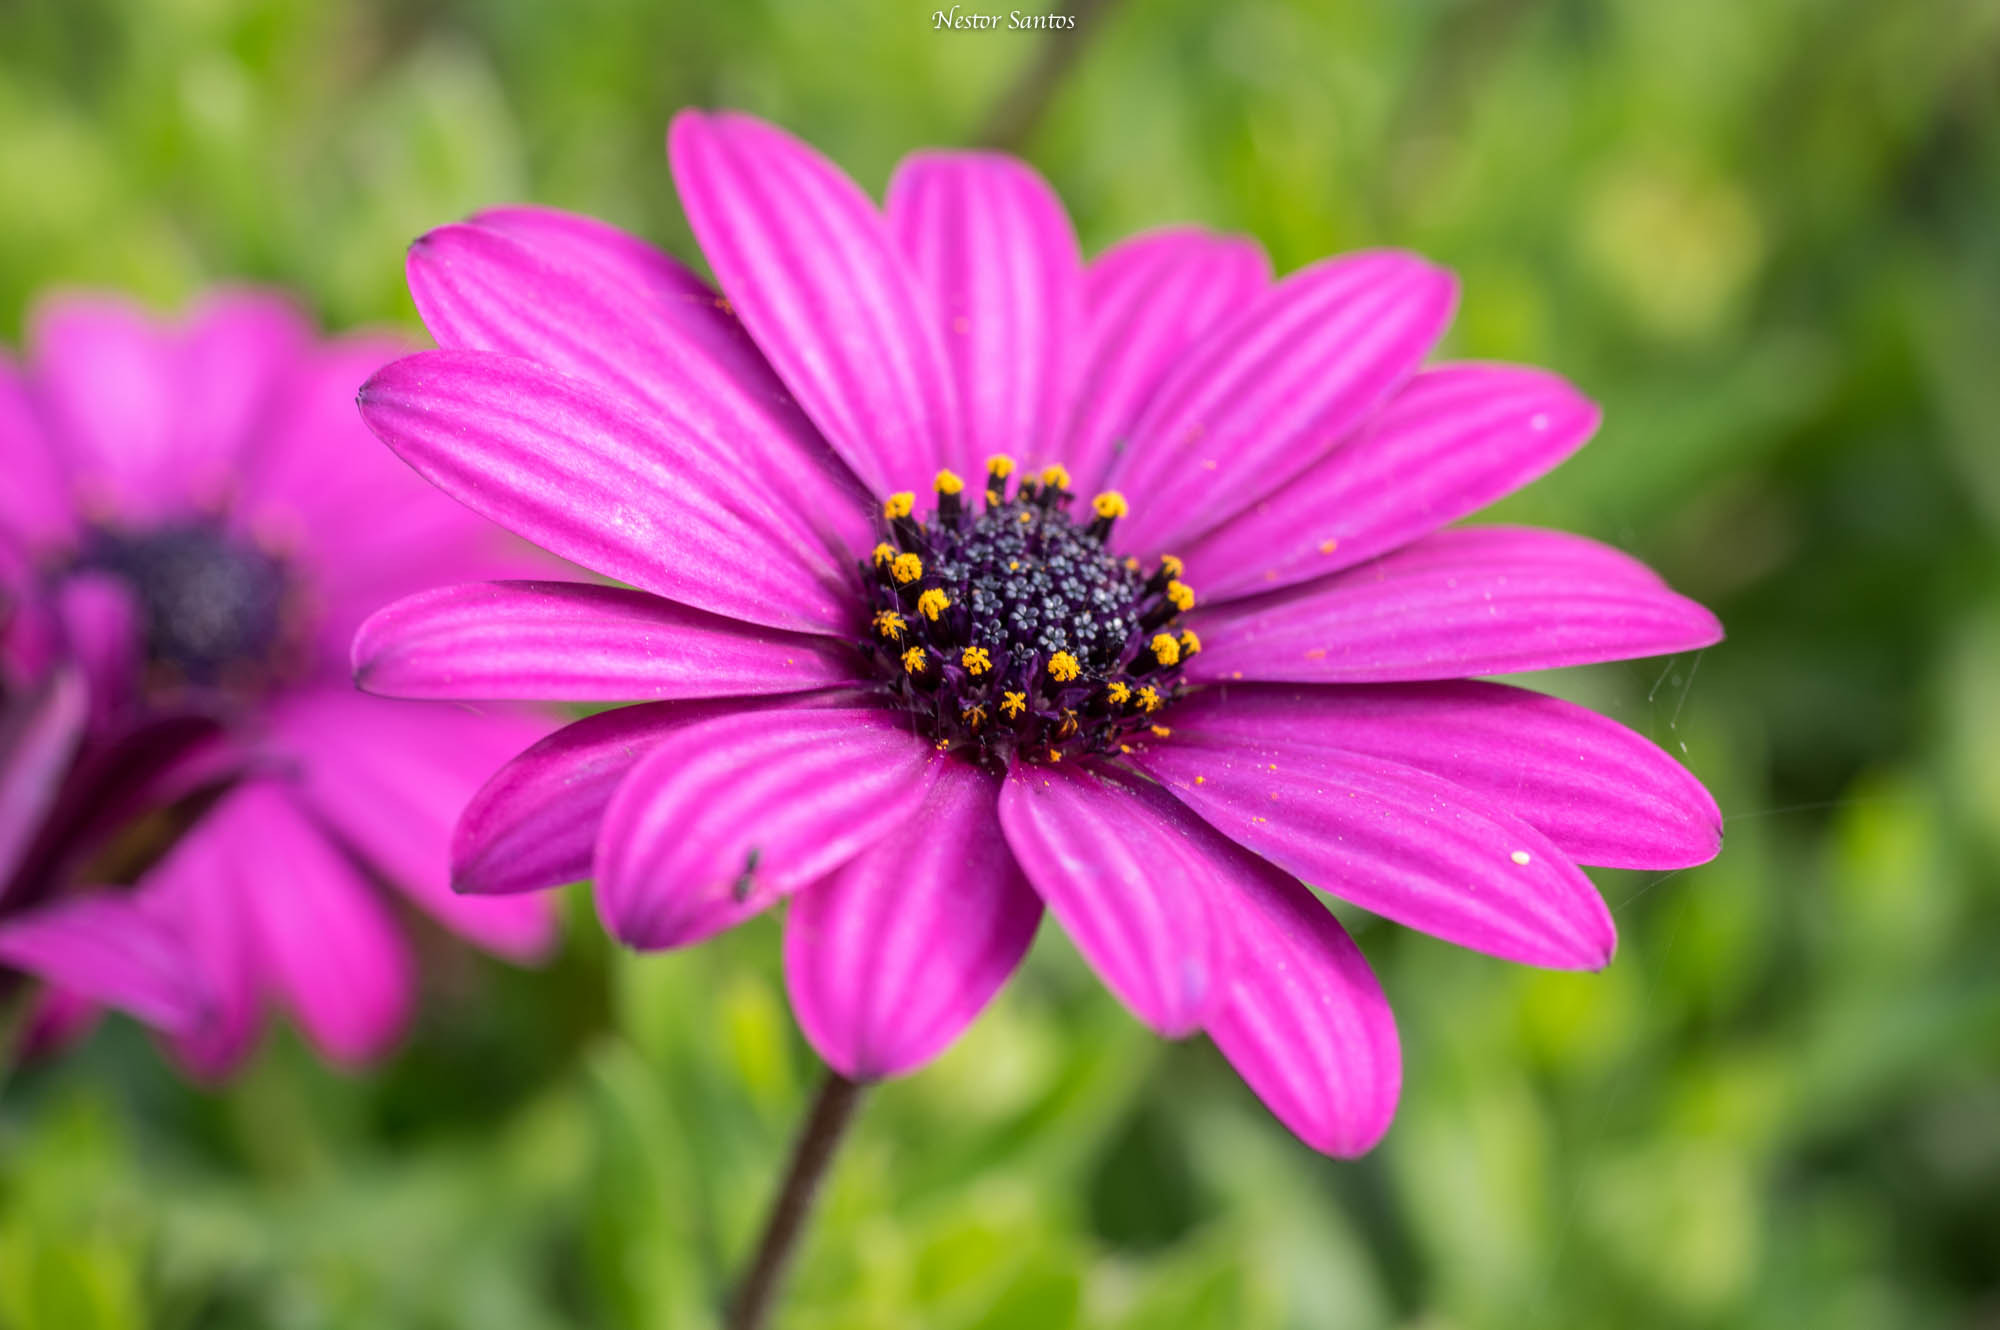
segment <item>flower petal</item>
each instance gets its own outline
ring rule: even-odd
[[[106,888],[73,897],[0,921],[0,963],[30,972],[50,983],[100,1003],[114,1006],[168,1032],[192,1030],[201,1018],[205,999],[179,937],[172,925],[139,905],[129,894]]]
[[[6,895],[14,870],[33,841],[54,804],[83,735],[90,699],[82,677],[73,671],[63,670],[52,673],[29,693],[8,698],[0,709],[0,898]]]
[[[1120,533],[1126,548],[1151,550],[1178,545],[1218,525],[1316,464],[1411,375],[1449,322],[1457,291],[1451,275],[1411,255],[1386,250],[1333,259],[1294,273],[1213,327],[1164,379],[1109,475],[1135,504]]]
[[[259,1029],[259,971],[248,894],[273,887],[238,850],[246,838],[258,836],[257,806],[226,795],[204,814],[138,882],[137,892],[171,922],[187,951],[208,1004],[198,1027],[180,1033],[171,1041],[178,1058],[192,1073],[206,1080],[217,1080],[238,1068],[251,1049]]]
[[[869,198],[833,164],[799,140],[764,122],[740,114],[682,111],[668,134],[671,169],[689,223],[734,310],[822,433],[865,485],[876,495],[927,485],[936,467],[960,455],[958,414],[949,369],[923,292]]]
[[[1524,528],[1476,527],[1442,531],[1379,559],[1312,584],[1199,612],[1195,622],[1207,647],[1189,664],[1188,678],[1198,681],[1256,680],[1343,683],[1413,681],[1526,671],[1674,653],[1712,645],[1723,634],[1710,612],[1672,591],[1638,560],[1596,542],[1562,533]]]
[[[1074,392],[1082,316],[1082,263],[1074,233],[1060,199],[1039,174],[1013,158],[993,153],[928,151],[905,158],[891,179],[886,202],[887,221],[904,253],[927,286],[956,389],[964,429],[956,456],[942,459],[975,486],[993,454],[1027,454],[1027,460],[1055,460]]]
[[[433,230],[411,247],[407,264],[410,288],[422,316],[441,347],[501,352],[595,382],[648,406],[725,457],[743,485],[772,495],[767,514],[834,558],[846,558],[872,545],[871,498],[820,437],[724,302],[705,284],[661,254],[634,276],[636,237],[607,257],[575,254],[580,244],[571,234],[547,248],[499,228],[463,223]]]
[[[591,702],[750,695],[810,690],[852,681],[859,667],[848,648],[829,639],[760,629],[628,589],[564,582],[495,582],[439,588],[403,599],[371,616],[354,639],[355,682],[366,691],[393,697],[476,700],[507,699]]]
[[[1601,416],[1597,408],[1557,376],[1535,369],[1501,365],[1454,364],[1421,372],[1391,399],[1360,436],[1345,444],[1305,474],[1181,551],[1210,603],[1321,577],[1389,552],[1494,502],[1554,468],[1587,440]]]
[[[1190,345],[1222,319],[1250,302],[1270,281],[1270,266],[1258,244],[1246,238],[1217,235],[1192,228],[1171,228],[1135,236],[1110,248],[1090,264],[1085,277],[1086,337],[1081,352],[1084,368],[1066,443],[1059,452],[1081,493],[1095,493],[1164,379]]]
[[[46,301],[30,313],[30,373],[76,491],[94,507],[114,510],[129,519],[153,519],[186,500],[185,473],[178,474],[174,449],[178,406],[177,349],[171,334],[136,305],[116,297],[77,294]]]
[[[556,938],[550,901],[473,899],[453,893],[450,875],[451,843],[460,811],[498,767],[551,727],[544,718],[506,710],[481,715],[462,708],[384,701],[329,687],[296,693],[271,709],[269,751],[294,771],[299,801],[354,855],[452,931],[509,958],[531,962],[545,956]]]
[[[1223,840],[1155,786],[1107,771],[1052,765],[1012,772],[1001,795],[1000,815],[1009,845],[1039,894],[1108,988],[1145,1023],[1166,1037],[1180,1037],[1201,1028],[1225,996],[1229,947],[1218,887],[1231,873],[1231,850]]]
[[[1368,1151],[1389,1127],[1401,1088],[1400,1048],[1391,1009],[1365,958],[1323,903],[1294,879],[1245,853],[1230,916],[1238,954],[1227,999],[1207,1026],[1213,1041],[1273,1113],[1309,1146],[1328,1154],[1352,1158]]]
[[[941,1054],[984,1008],[1028,953],[1043,907],[1009,852],[997,818],[1000,780],[967,763],[943,763],[928,798],[903,830],[868,847],[831,876],[799,892],[786,921],[785,966],[792,1007],[807,1038],[830,1065],[852,1079],[876,1079],[910,1072]]]
[[[1672,869],[1707,862],[1721,849],[1722,817],[1707,790],[1671,755],[1628,728],[1575,704],[1524,689],[1482,682],[1456,681],[1407,685],[1317,686],[1236,685],[1199,693],[1176,705],[1172,718],[1175,737],[1197,735],[1218,745],[1236,737],[1258,743],[1363,753],[1425,770],[1458,786],[1466,802],[1509,814],[1546,834],[1564,856],[1581,863],[1633,869]]]
[[[1468,808],[1464,791],[1429,773],[1374,757],[1232,735],[1216,739],[1176,730],[1169,741],[1136,745],[1132,760],[1225,834],[1289,873],[1376,914],[1464,946],[1515,961],[1556,968],[1597,968],[1608,962],[1616,938],[1611,917],[1590,881],[1539,832],[1506,814]]]
[[[172,454],[185,464],[200,462],[204,468],[227,468],[199,478],[205,481],[226,479],[264,424],[279,386],[309,345],[313,329],[295,303],[282,292],[225,288],[211,293],[190,312],[178,356],[179,400]]]
[[[702,722],[661,739],[634,767],[605,810],[595,865],[600,911],[611,931],[632,947],[652,949],[689,944],[740,922],[803,885],[826,875],[903,822],[925,797],[939,765],[935,752],[890,711],[870,708],[765,710]]]
[[[25,559],[68,543],[74,531],[76,519],[65,470],[53,440],[48,435],[30,400],[29,387],[19,369],[6,355],[0,353],[0,440],[4,440],[8,482],[0,487],[0,548],[9,551],[15,559]]]
[[[452,886],[458,892],[481,895],[509,894],[562,885],[589,877],[605,809],[631,769],[664,736],[698,722],[758,709],[769,702],[732,700],[652,703],[610,710],[567,725],[515,756],[491,775],[459,815],[452,846]]]
[[[741,475],[734,474],[700,441],[608,390],[523,361],[482,352],[436,351],[405,358],[380,370],[360,391],[362,415],[374,431],[421,474],[468,506],[556,554],[607,576],[686,604],[766,626],[849,635],[853,601],[820,556],[800,550],[766,519]]]
[[[249,912],[258,969],[265,982],[296,1015],[309,1037],[330,1060],[360,1064],[386,1053],[408,1024],[415,987],[414,962],[391,916],[370,885],[277,787],[269,782],[251,782],[227,796],[239,808],[228,850],[237,863],[235,907]]]

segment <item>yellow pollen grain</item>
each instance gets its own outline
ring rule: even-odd
[[[1058,762],[1062,759],[1062,754],[1060,750],[1052,747],[1048,751],[1048,757],[1051,762]]]
[[[934,485],[936,492],[942,495],[957,495],[963,491],[964,481],[954,472],[948,469],[941,469],[935,474]]]
[[[1049,488],[1057,490],[1068,490],[1072,479],[1064,466],[1057,464],[1053,464],[1044,468],[1041,474],[1042,483]]]
[[[1202,644],[1197,634],[1191,629],[1182,631],[1178,639],[1181,652],[1184,657],[1194,655],[1202,649]]]
[[[1140,568],[1140,563],[1136,556],[1127,555],[1122,562],[1124,567],[1128,570],[1132,571],[1136,571]]]
[[[1149,727],[1151,733],[1160,738],[1170,737],[1172,732],[1169,727],[1155,724]]]
[[[1074,656],[1065,651],[1058,651],[1049,658],[1046,669],[1050,676],[1058,682],[1070,682],[1080,675],[1080,665]]]
[[[1022,524],[1027,524],[1033,521],[1033,514],[1029,511],[1022,511],[1019,515],[1019,522]]]
[[[1338,539],[1330,538],[1321,542],[1318,547],[1318,551],[1324,555],[1329,555],[1335,552],[1339,545]]]
[[[923,566],[921,558],[913,553],[906,552],[896,555],[891,564],[891,575],[898,583],[907,584],[916,580],[923,575]]]
[[[1012,457],[1004,454],[995,454],[986,459],[986,463],[989,474],[1004,480],[1014,472],[1016,464]]]
[[[883,542],[877,544],[872,551],[872,560],[875,567],[879,568],[890,562],[895,556],[896,551],[890,544]]]
[[[986,648],[975,646],[964,648],[961,657],[961,663],[966,670],[975,677],[985,673],[991,669],[990,655]]]
[[[1171,579],[1178,578],[1184,570],[1184,563],[1179,557],[1169,554],[1161,556],[1161,565],[1167,576]]]
[[[1020,561],[1017,559],[1009,559],[1009,571],[1018,571],[1020,567]]]
[[[1179,642],[1170,634],[1160,633],[1154,636],[1149,646],[1159,663],[1164,666],[1170,666],[1178,663],[1180,656]]]
[[[926,654],[922,648],[913,646],[903,653],[901,659],[903,665],[907,672],[914,675],[923,673],[927,666]]]
[[[910,516],[914,506],[914,493],[909,491],[892,493],[883,503],[884,518],[893,520]]]
[[[917,609],[928,619],[935,622],[943,611],[950,606],[951,602],[947,593],[938,588],[932,588],[923,592],[917,600]]]
[[[1133,751],[1130,745],[1121,743],[1119,746],[1121,754],[1129,754]]]
[[[1000,491],[994,488],[988,488],[985,492],[986,503],[990,506],[997,506],[1001,501],[1001,496]]]
[[[1131,694],[1130,686],[1122,681],[1113,681],[1107,687],[1107,696],[1112,703],[1121,705],[1129,701]]]
[[[1005,691],[1000,705],[1003,712],[1010,719],[1018,718],[1026,709],[1026,698],[1024,692],[1014,691]]]
[[[1524,850],[1514,850],[1509,857],[1517,866],[1528,866],[1531,861],[1531,854]]]
[[[1144,712],[1150,713],[1158,709],[1161,703],[1158,693],[1151,685],[1140,688],[1138,695],[1139,703]]]
[[[895,639],[900,638],[907,625],[905,619],[898,612],[885,610],[877,613],[874,618],[874,625],[883,638]]]
[[[1116,491],[1105,491],[1095,496],[1092,501],[1093,511],[1098,518],[1114,519],[1126,516],[1129,511],[1129,504],[1123,495]]]
[[[1176,579],[1169,581],[1165,593],[1167,598],[1177,610],[1185,612],[1191,609],[1195,602],[1195,592],[1186,584]]]
[[[1194,784],[1199,785],[1203,785],[1206,781],[1205,775],[1196,775]]]

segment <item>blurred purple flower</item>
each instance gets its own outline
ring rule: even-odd
[[[553,938],[547,901],[468,901],[448,889],[451,821],[491,767],[548,729],[529,716],[390,702],[354,693],[346,646],[367,611],[427,584],[529,568],[505,536],[418,480],[370,439],[353,414],[353,386],[408,346],[376,337],[317,343],[295,308],[274,294],[233,292],[215,295],[179,327],[164,326],[124,300],[79,295],[49,302],[33,317],[26,369],[0,361],[0,447],[9,477],[0,501],[0,962],[48,980],[32,1035],[61,1037],[83,1026],[101,1002],[161,1025],[193,1070],[223,1075],[250,1049],[267,998],[290,1008],[325,1054],[344,1063],[380,1054],[407,1024],[414,982],[407,943],[374,879],[392,882],[453,930],[512,957],[536,957]],[[154,827],[169,804],[201,811],[161,858]],[[136,873],[131,890],[95,885]]]
[[[593,876],[606,926],[638,948],[684,946],[794,895],[784,944],[790,996],[807,1037],[837,1070],[859,1079],[909,1072],[946,1048],[1016,968],[1047,906],[1114,994],[1164,1036],[1206,1031],[1278,1117],[1318,1150],[1365,1151],[1387,1127],[1400,1086],[1400,1053],[1387,1003],[1357,948],[1301,879],[1385,917],[1488,953],[1546,967],[1601,967],[1614,949],[1613,921],[1578,863],[1660,868],[1706,861],[1720,846],[1716,805],[1674,760],[1630,731],[1564,701],[1463,677],[1683,651],[1719,640],[1716,620],[1625,554],[1555,531],[1443,527],[1553,468],[1593,431],[1597,410],[1552,374],[1495,364],[1421,366],[1455,304],[1450,276],[1409,254],[1376,251],[1320,262],[1274,284],[1254,244],[1186,228],[1138,236],[1084,266],[1059,199],[1022,163],[989,154],[919,153],[896,171],[884,214],[833,165],[780,130],[741,115],[684,113],[669,137],[678,192],[723,294],[639,241],[586,218],[503,208],[424,236],[408,261],[415,301],[442,347],[385,367],[362,390],[363,417],[407,462],[466,505],[631,589],[524,581],[430,591],[380,612],[358,634],[354,665],[365,689],[403,697],[640,701],[560,730],[495,774],[459,822],[454,863],[460,891],[510,894]]]

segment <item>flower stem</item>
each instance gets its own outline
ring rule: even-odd
[[[738,1287],[727,1316],[730,1330],[758,1330],[764,1323],[796,1247],[820,1185],[850,1123],[863,1087],[829,1069],[795,1142],[783,1184],[773,1204],[752,1263]]]

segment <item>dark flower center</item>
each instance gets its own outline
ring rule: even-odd
[[[282,560],[208,522],[190,522],[134,532],[97,529],[90,533],[74,563],[75,570],[105,573],[124,583],[134,595],[142,618],[147,664],[198,686],[225,683],[271,665],[284,635],[284,616],[290,580]]]
[[[1127,504],[1116,492],[1096,496],[1088,523],[1072,520],[1068,474],[1052,466],[1008,495],[1015,464],[1004,456],[990,461],[983,501],[974,511],[958,475],[939,472],[934,512],[919,521],[911,493],[894,494],[883,504],[884,536],[863,568],[872,620],[862,646],[891,693],[941,749],[957,749],[998,770],[1016,758],[1037,763],[1083,754],[1115,752],[1135,730],[1165,735],[1155,716],[1180,691],[1185,658],[1201,648],[1193,632],[1175,630],[1177,616],[1194,603],[1177,558],[1165,556],[1151,569],[1107,551],[1107,540]]]

